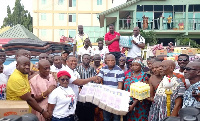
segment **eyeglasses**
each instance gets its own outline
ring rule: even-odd
[[[125,61],[125,59],[121,59],[118,61]]]
[[[67,79],[60,79],[62,82],[67,81],[69,81],[69,79],[65,78]]]
[[[182,58],[178,59],[178,61],[188,61],[188,59],[180,59]]]
[[[196,70],[198,69],[194,69],[187,67],[185,67],[184,70],[188,71],[192,70]]]

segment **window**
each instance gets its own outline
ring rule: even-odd
[[[46,4],[46,0],[43,0],[41,1],[44,6]]]
[[[174,12],[183,12],[183,5],[175,5],[174,8]]]
[[[102,0],[97,0],[97,5],[102,5]]]
[[[163,11],[163,5],[154,5],[154,11]]]
[[[58,0],[58,5],[63,5],[64,1],[65,0]]]
[[[76,30],[68,30],[69,36],[69,37],[74,38],[76,35]]]
[[[198,11],[199,13],[200,9],[200,5],[194,5],[194,12]]]
[[[42,29],[41,32],[41,36],[46,36],[46,29]]]
[[[69,7],[76,7],[76,0],[69,0]]]
[[[143,5],[137,5],[137,11],[143,11]]]
[[[173,11],[173,6],[171,5],[164,5],[164,11]]]
[[[144,5],[144,11],[153,11],[153,5]]]
[[[46,20],[46,13],[41,13],[41,20]]]
[[[59,32],[59,36],[63,36],[65,33],[63,29],[60,29]]]
[[[69,22],[76,22],[76,14],[70,14],[69,17]]]
[[[64,14],[63,13],[59,13],[59,20],[64,20]]]

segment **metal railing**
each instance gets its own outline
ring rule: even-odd
[[[122,30],[127,30],[125,29],[132,30],[133,28],[133,19],[119,19],[119,29]]]
[[[200,30],[200,18],[189,18],[188,21],[188,30]]]

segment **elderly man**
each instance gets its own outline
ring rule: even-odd
[[[83,47],[83,43],[86,38],[90,38],[89,37],[86,33],[83,32],[83,26],[82,25],[78,25],[78,32],[79,32],[75,37],[73,43],[73,54],[74,56],[77,48],[77,52],[78,52],[80,47]],[[91,44],[90,45],[92,48]]]
[[[62,63],[62,57],[58,55],[55,55],[53,58],[53,65],[49,68],[51,68],[50,71],[53,72],[57,72],[57,74],[60,70],[61,71],[65,70],[65,67]]]
[[[23,100],[27,101],[28,104],[35,110],[41,113],[45,119],[50,118],[49,113],[39,106],[37,102],[33,97],[32,99],[31,92],[30,94],[31,90],[30,85],[28,79],[28,74],[30,70],[30,59],[26,57],[22,56],[20,57],[18,57],[17,60],[16,68],[12,74],[11,75],[8,81],[7,86],[7,90],[6,95],[7,95],[6,99],[9,100]]]
[[[178,56],[178,60],[177,61],[180,68],[175,70],[174,73],[178,73],[182,75],[184,75],[184,70],[186,66],[189,62],[189,56],[186,54],[181,54]],[[190,83],[188,79],[185,79],[186,87],[188,88],[190,85]]]
[[[179,78],[175,76],[174,77],[173,71],[175,68],[175,64],[173,61],[169,60],[166,60],[161,63],[161,68],[160,73],[161,75],[165,75],[164,77],[160,83],[157,89],[155,94],[154,101],[150,109],[149,116],[149,121],[161,121],[165,118],[167,117],[166,95],[165,92],[166,88],[165,86],[168,81],[173,84],[173,87],[169,88],[172,90],[171,101],[171,107],[170,112],[171,116],[178,116],[178,113],[181,108],[182,104],[182,98],[185,91],[185,87],[183,81]]]
[[[106,58],[107,64],[107,66],[106,66],[101,69],[99,75],[98,73],[98,78],[102,83],[103,81],[103,84],[108,86],[112,88],[122,89],[123,85],[123,80],[125,76],[124,75],[124,71],[121,69],[116,65],[115,56],[111,54],[107,55],[107,60]],[[106,111],[103,111],[104,121],[110,121],[111,117],[112,114]],[[118,115],[113,114],[114,121],[118,121],[120,120],[120,116]]]
[[[119,63],[120,53],[121,53],[120,51],[119,44],[120,34],[118,32],[114,31],[114,26],[115,25],[111,24],[109,26],[109,32],[105,34],[105,43],[108,47],[110,54],[113,54],[114,55],[116,60],[114,61],[116,61],[116,65],[120,64]]]
[[[87,102],[88,103],[83,103],[79,102],[77,103],[77,107],[76,114],[78,115],[79,121],[94,121],[94,107],[96,107],[92,104]],[[91,77],[95,76],[95,69],[91,66],[90,65],[91,60],[91,56],[87,54],[84,54],[82,57],[82,64],[81,64],[77,67],[77,71],[80,75],[80,78],[83,79],[91,78]]]
[[[141,56],[141,49],[144,49],[145,47],[145,40],[140,34],[140,32],[139,27],[135,27],[133,30],[133,34],[132,39],[133,37],[132,42],[132,48],[130,49],[129,50],[127,54],[127,59],[134,58],[139,57],[137,56]]]
[[[200,85],[200,62],[189,62],[185,68],[184,74],[185,78],[189,79],[191,85],[185,92],[183,96],[184,97],[183,100],[183,108],[190,106],[191,106],[195,107],[200,101],[199,94],[200,96],[200,89],[199,91]]]
[[[46,111],[47,111],[48,101],[48,95],[55,89],[57,84],[56,83],[55,78],[54,80],[53,75],[50,74],[50,64],[48,60],[43,60],[45,59],[41,60],[40,60],[38,64],[39,74],[35,75],[32,79],[29,80],[31,88],[31,93],[32,95],[38,103],[38,105]],[[39,121],[45,121],[45,120],[40,114],[40,112],[37,112],[33,110],[32,112],[38,117]]]

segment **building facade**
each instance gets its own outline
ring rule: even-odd
[[[131,35],[133,32],[133,28],[137,26],[141,29],[146,32],[151,31],[155,32],[158,38],[166,38],[164,39],[171,38],[175,38],[178,36],[183,35],[189,38],[194,39],[199,39],[200,37],[200,0],[130,0],[130,1],[111,9],[105,11],[99,14],[100,16],[100,26],[104,28],[104,32],[105,34],[108,30],[108,25],[112,23],[112,24],[116,25],[115,26],[116,31],[120,32],[121,35]]]
[[[92,42],[96,42],[96,39],[100,37],[104,36],[104,32],[103,28],[100,28],[100,25],[98,17],[100,12],[107,10],[111,8],[113,0],[33,0],[33,33],[37,36],[42,40],[45,41],[52,41],[56,42],[60,41],[60,37],[63,35],[67,37],[73,37],[78,33],[77,29],[78,25],[83,25],[84,27],[84,32],[88,34]]]

